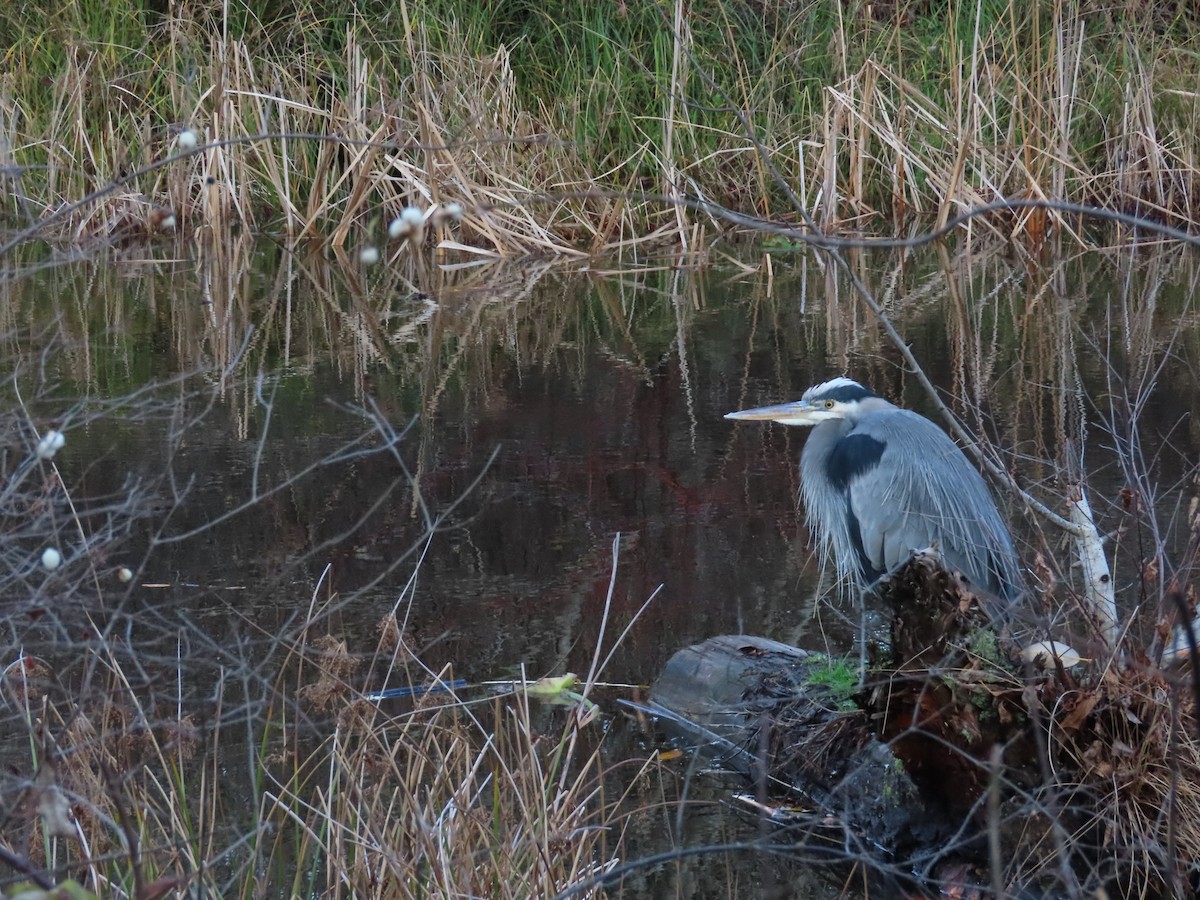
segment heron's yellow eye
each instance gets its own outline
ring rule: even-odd
[[[828,410],[833,410],[835,403],[831,400],[825,400],[824,403],[824,407]]]

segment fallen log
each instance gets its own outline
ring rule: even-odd
[[[918,554],[876,589],[894,610],[890,646],[878,649],[864,683],[859,684],[857,664],[757,637],[721,635],[675,653],[651,689],[651,699],[665,727],[702,752],[775,792],[802,799],[812,824],[841,831],[851,844],[906,861],[920,878],[951,868],[961,872],[986,859],[985,792],[1002,765],[1007,779],[1031,767],[1035,748],[1028,735],[1023,684],[1007,621],[997,628],[983,611],[993,605],[958,574],[946,571],[934,555]],[[997,762],[992,748],[1006,748]]]
[[[666,728],[690,746],[757,783],[768,782],[775,793],[785,791],[806,801],[805,807],[822,829],[844,830],[854,841],[900,853],[941,842],[954,825],[947,818],[932,815],[908,773],[886,744],[872,736],[869,715],[829,684],[830,658],[759,637],[723,635],[677,651],[651,689],[651,707]],[[800,814],[790,805],[791,819]]]
[[[1124,668],[1104,664],[1077,674],[1069,668],[1081,658],[1025,620],[1021,608],[1001,622],[990,621],[984,610],[995,607],[958,574],[945,571],[933,555],[918,554],[876,589],[894,611],[889,645],[875,649],[863,683],[858,685],[858,653],[848,663],[762,638],[725,635],[682,649],[668,662],[651,691],[652,706],[667,730],[755,781],[755,808],[779,822],[772,805],[761,801],[772,793],[799,799],[803,812],[791,818],[781,842],[828,828],[841,835],[847,861],[878,860],[878,871],[909,872],[919,881],[965,895],[982,893],[981,883],[1007,896],[1108,892],[1112,896],[1195,897],[1200,879],[1200,749],[1188,686],[1175,684],[1144,660]]]

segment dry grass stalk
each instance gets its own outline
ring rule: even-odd
[[[1008,884],[1020,883],[1058,871],[1064,865],[1077,867],[1083,890],[1117,889],[1125,896],[1165,896],[1180,888],[1191,862],[1200,857],[1200,788],[1200,742],[1196,736],[1196,721],[1189,704],[1180,705],[1176,688],[1159,676],[1114,668],[1098,684],[1044,696],[1055,704],[1048,712],[1053,783],[1044,785],[1020,807],[1011,806],[1012,822],[1001,826],[1014,840],[1008,859]],[[1057,797],[1057,826],[1066,829],[1067,842],[1050,841],[1049,814],[1042,798]]]
[[[1181,130],[1196,129],[1196,116],[1172,116],[1172,129],[1163,129],[1156,120],[1175,74],[1159,62],[1148,66],[1134,50],[1134,66],[1118,78],[1097,69],[1098,63],[1089,57],[1083,20],[1058,16],[1054,56],[1035,71],[1006,71],[1001,60],[1016,56],[1009,45],[977,41],[955,70],[954,107],[873,59],[828,92],[830,100],[825,115],[825,151],[821,161],[828,224],[844,220],[834,212],[832,193],[846,199],[855,215],[882,213],[864,196],[865,170],[875,170],[870,182],[901,184],[905,209],[937,210],[940,222],[969,207],[1008,197],[1070,198],[1112,207],[1143,209],[1169,221],[1192,222],[1200,175]],[[1099,166],[1086,160],[1075,138],[1089,111],[1082,92],[1114,79],[1123,93],[1121,124],[1105,147],[1105,158]],[[1045,213],[1024,213],[1015,230],[1040,238]],[[904,171],[902,180],[888,173]]]
[[[658,15],[652,34],[626,21],[651,13],[624,8],[616,21],[556,22],[539,18],[526,43],[552,49],[574,27],[596,45],[571,49],[571,58],[536,61],[527,45],[491,33],[491,25],[429,5],[400,4],[403,27],[330,14],[336,51],[303,31],[283,37],[270,22],[231,28],[227,9],[188,6],[163,19],[153,44],[115,47],[80,36],[46,77],[27,56],[38,35],[22,33],[14,85],[48,84],[48,99],[0,93],[3,150],[23,182],[9,208],[26,219],[58,214],[56,237],[72,240],[103,239],[126,216],[71,206],[96,191],[89,207],[120,205],[111,188],[173,211],[191,229],[282,227],[291,238],[329,235],[336,248],[372,240],[374,223],[409,206],[464,205],[467,218],[429,239],[449,253],[566,254],[627,249],[647,234],[689,249],[693,228],[679,199],[697,194],[729,206],[767,211],[794,190],[825,228],[860,228],[868,218],[917,214],[945,219],[962,207],[1005,197],[1046,197],[1144,209],[1187,224],[1200,200],[1192,25],[1181,18],[1165,35],[1136,20],[1127,47],[1106,30],[1089,31],[1096,11],[1069,4],[928,8],[928,4],[888,3],[870,13],[813,3],[810,16],[787,17],[769,3],[751,30],[743,3],[693,9],[680,2]],[[184,126],[208,145],[165,167],[149,171],[177,151]],[[530,92],[554,66],[563,66],[562,95]],[[1047,219],[1035,211],[1019,220],[1015,231],[1040,241]],[[762,137],[788,188],[775,181],[745,125]],[[833,45],[835,58],[818,65],[811,49]],[[616,38],[627,25],[648,47]],[[139,82],[144,71],[161,72],[161,81]],[[924,32],[914,40],[905,30],[918,23]]]
[[[4,845],[34,866],[88,864],[92,883],[112,896],[126,896],[125,880],[208,881],[232,864],[235,882],[247,889],[261,871],[292,880],[292,890],[330,897],[549,897],[615,864],[603,851],[608,812],[599,744],[574,708],[543,714],[521,689],[472,705],[445,691],[416,696],[407,710],[390,715],[352,689],[347,681],[359,664],[342,643],[326,636],[301,652],[311,652],[317,669],[289,699],[281,677],[278,710],[294,709],[294,701],[322,713],[317,740],[290,714],[258,723],[264,735],[289,735],[276,752],[262,759],[237,732],[218,729],[207,734],[199,762],[199,731],[190,718],[162,717],[127,675],[126,649],[107,655],[108,682],[87,701],[35,686],[31,673],[5,681],[8,692],[20,691],[28,730],[51,741],[38,754],[39,775]],[[230,802],[230,766],[249,751],[254,762],[243,789],[267,785],[256,811]],[[426,679],[414,657],[394,653],[395,624],[381,629],[380,655]],[[47,819],[51,793],[70,800],[60,817]],[[447,670],[434,683],[454,681]]]

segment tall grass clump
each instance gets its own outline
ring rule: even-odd
[[[0,595],[5,632],[0,663],[3,774],[0,787],[0,889],[27,890],[22,896],[136,897],[142,900],[169,895],[366,897],[549,896],[593,879],[613,864],[621,835],[610,830],[615,804],[605,793],[606,774],[596,707],[567,688],[533,690],[523,679],[490,688],[467,688],[449,672],[428,669],[405,630],[402,604],[382,614],[375,636],[348,643],[334,627],[345,600],[327,587],[328,570],[310,595],[293,598],[299,611],[267,634],[228,594],[219,611],[173,602],[171,584],[146,583],[156,552],[176,539],[163,517],[182,516],[188,491],[179,472],[149,472],[109,496],[86,496],[63,479],[58,467],[66,456],[79,465],[83,426],[105,415],[118,415],[134,429],[164,428],[171,460],[212,414],[214,393],[185,379],[105,404],[76,404],[57,421],[47,414],[61,403],[35,376],[17,373],[2,384],[13,411],[0,418]],[[391,459],[401,435],[373,418],[367,430],[319,462],[323,466]],[[276,482],[256,471],[247,500],[218,521],[267,506],[278,492],[298,489],[312,467]],[[216,524],[200,522],[185,537],[198,542]],[[426,542],[442,525],[428,510]],[[262,579],[253,592],[281,589]]]
[[[809,215],[830,229],[949,215],[966,206],[1013,196],[1068,199],[1141,212],[1187,226],[1195,219],[1200,111],[1193,87],[1200,72],[1200,23],[1183,4],[1148,15],[1142,2],[906,2],[848,5],[830,0],[808,2],[628,3],[615,0],[496,4],[469,0],[405,0],[382,9],[348,2],[283,8],[260,2],[119,6],[83,1],[65,7],[12,7],[0,13],[6,77],[0,85],[0,156],[9,222],[35,225],[52,216],[58,239],[80,240],[170,227],[264,229],[344,243],[379,236],[379,224],[406,207],[460,202],[468,212],[460,226],[431,229],[427,240],[498,254],[613,250],[637,238],[693,242],[708,219],[679,203],[699,199],[772,216],[795,217],[789,187]],[[1031,214],[1014,225],[1042,231],[1045,217]]]
[[[598,874],[614,861],[605,855],[607,806],[598,744],[574,709],[542,716],[522,687],[495,698],[466,703],[450,691],[409,686],[416,700],[383,702],[386,710],[353,687],[353,673],[370,668],[340,640],[326,634],[291,648],[295,663],[272,697],[260,697],[253,722],[243,722],[246,681],[234,678],[214,686],[213,705],[203,712],[151,695],[138,668],[143,649],[120,640],[97,642],[99,669],[85,689],[64,682],[46,661],[23,656],[5,669],[5,697],[16,710],[9,723],[29,741],[27,775],[6,779],[6,851],[12,867],[43,882],[59,882],[67,872],[99,896],[147,896],[150,885],[230,896],[260,896],[265,886],[286,896],[364,897],[549,896]],[[385,645],[400,638],[394,618],[381,624]]]

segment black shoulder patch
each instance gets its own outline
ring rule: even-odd
[[[887,444],[867,434],[851,433],[838,442],[830,455],[826,464],[826,472],[833,487],[842,492],[846,491],[852,479],[877,467]]]

